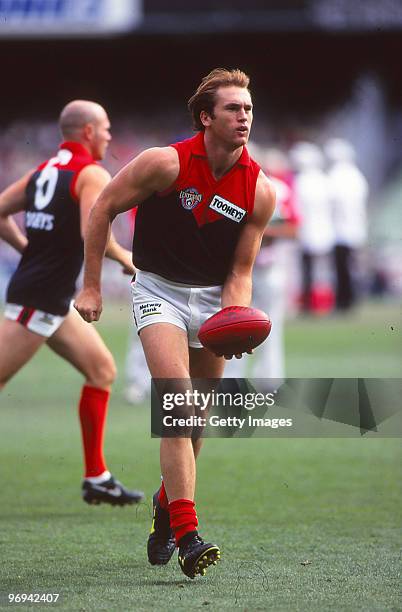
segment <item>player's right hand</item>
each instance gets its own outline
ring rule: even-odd
[[[102,298],[100,292],[94,289],[82,289],[78,294],[74,302],[74,307],[85,321],[90,323],[99,320],[102,310]]]
[[[225,354],[224,357],[226,360],[230,360],[234,357],[237,359],[241,359],[243,356],[244,355],[253,353],[253,350],[248,350],[248,351],[244,353],[234,354],[236,355],[230,354]]]

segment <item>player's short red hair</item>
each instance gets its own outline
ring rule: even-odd
[[[216,68],[203,78],[199,86],[194,94],[188,101],[188,108],[192,116],[194,129],[197,131],[204,131],[205,129],[200,119],[200,114],[203,110],[208,113],[212,118],[216,99],[216,91],[221,87],[238,86],[236,87],[248,88],[250,80],[249,76],[239,69],[234,69],[230,70],[223,68]]]

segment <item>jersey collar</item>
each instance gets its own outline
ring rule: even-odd
[[[206,158],[207,156],[204,140],[204,132],[200,131],[197,135],[192,138],[193,143],[192,148],[192,152],[194,155]],[[246,147],[244,145],[242,153],[237,163],[237,164],[245,166],[250,166],[250,157]]]
[[[67,149],[72,153],[81,157],[87,158],[89,160],[93,160],[93,158],[86,148],[82,144],[75,141],[65,141],[60,144],[59,149]]]

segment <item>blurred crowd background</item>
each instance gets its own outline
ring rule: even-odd
[[[113,138],[104,164],[113,175],[143,148],[168,144],[193,135],[186,103],[203,76],[216,66],[239,67],[250,75],[255,112],[250,150],[267,174],[277,181],[278,203],[272,236],[267,236],[256,269],[256,288],[262,292],[261,306],[272,312],[275,306],[263,301],[273,293],[283,316],[319,316],[350,312],[363,299],[399,299],[402,293],[402,88],[398,63],[401,56],[402,1],[346,0],[249,0],[245,6],[241,1],[177,0],[104,0],[80,2],[76,0],[1,0],[0,5],[0,43],[4,91],[0,121],[0,190],[51,155],[60,141],[56,120],[62,106],[73,98],[90,98],[103,104],[111,117]],[[127,281],[112,264],[105,265],[105,294],[119,300],[128,295]],[[4,299],[5,285],[19,258],[5,243],[0,243],[0,299]],[[132,219],[128,213],[116,221],[115,233],[126,246],[131,243]]]

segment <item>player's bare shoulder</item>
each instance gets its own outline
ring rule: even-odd
[[[110,174],[105,168],[100,165],[95,163],[91,163],[84,167],[80,172],[78,178],[82,177],[86,177],[92,179],[105,180],[110,179]]]
[[[80,171],[78,176],[75,190],[78,196],[82,193],[83,189],[88,188],[97,188],[101,190],[111,181],[111,177],[108,171],[100,165],[94,163],[86,166]]]
[[[176,180],[178,176],[180,167],[177,151],[172,147],[154,147],[146,150],[138,155],[130,164],[133,173],[141,172],[142,176],[151,184],[154,191],[163,191],[170,187]]]
[[[112,217],[143,202],[155,192],[162,192],[170,188],[178,177],[180,166],[177,152],[171,147],[155,148],[147,149],[139,154],[121,169],[106,187],[99,198],[97,204],[108,210]]]
[[[275,209],[276,194],[273,182],[266,176],[262,170],[260,170],[257,180],[256,188],[254,209],[253,216],[257,218],[262,224],[266,225],[273,214]]]

